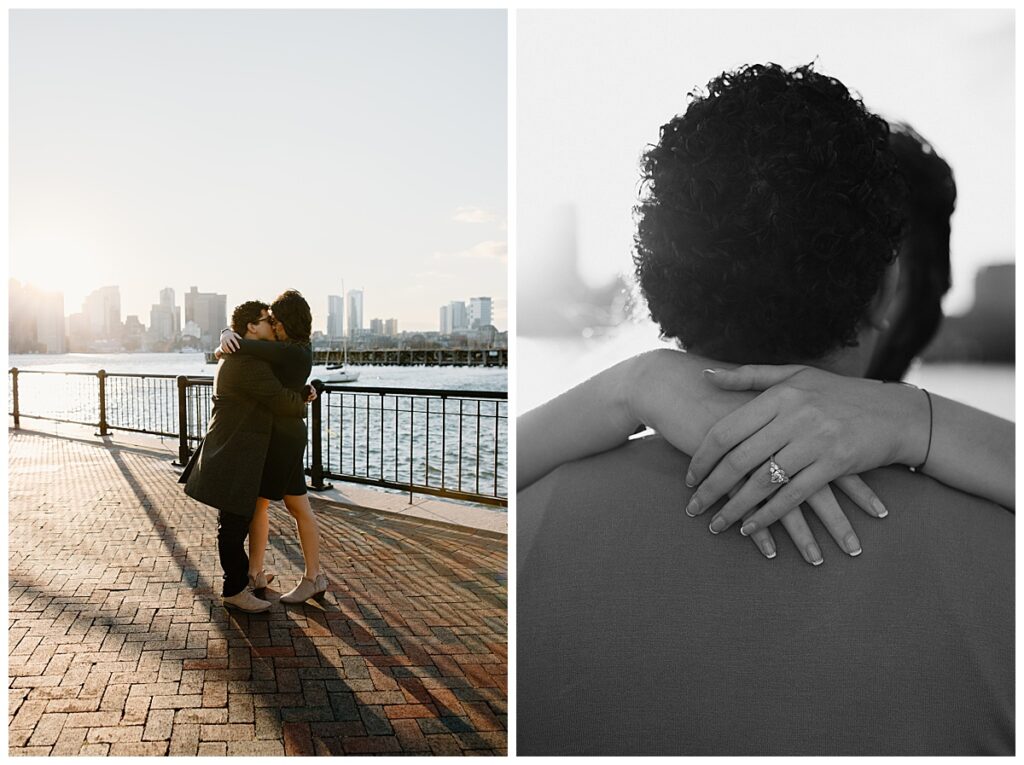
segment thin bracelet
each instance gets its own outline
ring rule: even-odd
[[[925,394],[928,402],[929,410],[929,433],[925,457],[921,464],[915,468],[911,466],[910,470],[915,473],[923,470],[930,455],[930,450],[932,442],[933,428],[933,405],[931,395],[926,389],[920,388]]]
[[[933,430],[933,405],[931,395],[927,390],[908,382],[897,380],[892,382],[921,390],[926,396],[929,408],[929,433],[925,457],[919,466],[908,466],[909,471],[916,473],[923,470],[930,455],[930,450],[932,442]]]

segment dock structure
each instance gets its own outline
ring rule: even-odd
[[[508,367],[508,352],[507,348],[477,349],[458,348],[438,349],[389,349],[348,349],[345,363],[354,366],[442,366]],[[324,365],[330,363],[340,363],[342,355],[338,350],[331,351],[314,351],[314,365]],[[215,355],[211,352],[206,354],[207,363],[216,363]]]

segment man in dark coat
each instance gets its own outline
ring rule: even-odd
[[[222,594],[224,604],[251,612],[267,610],[271,604],[254,596],[248,588],[248,558],[243,547],[256,503],[265,456],[270,442],[274,416],[301,417],[305,410],[305,402],[301,395],[282,386],[267,362],[246,354],[232,354],[220,360],[214,379],[213,410],[205,438],[180,478],[189,496],[219,510],[218,547],[224,578]],[[236,307],[232,316],[232,328],[248,340],[274,340],[268,306],[258,301],[249,301]]]

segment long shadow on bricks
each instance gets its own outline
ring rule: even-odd
[[[13,486],[11,583],[12,753],[310,753],[412,752],[458,754],[468,751],[504,752],[506,724],[505,543],[335,508],[315,500],[324,530],[324,564],[333,581],[327,599],[250,616],[226,611],[218,604],[211,573],[217,569],[213,512],[183,496],[163,459],[96,445],[52,447],[67,462],[88,463],[86,486],[73,485],[84,477],[72,464],[30,512]],[[272,513],[275,549],[300,562],[289,515]],[[15,536],[42,528],[53,543],[15,553]],[[64,555],[66,576],[46,566],[57,546]],[[149,528],[137,524],[140,505]]]

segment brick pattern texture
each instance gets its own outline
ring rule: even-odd
[[[10,434],[9,749],[10,755],[176,755],[507,754],[507,556],[505,539],[327,504],[311,497],[322,528],[322,566],[332,583],[324,598],[294,607],[276,602],[267,613],[250,615],[221,607],[215,512],[185,496],[165,455],[132,448],[11,430]],[[273,503],[266,569],[278,575],[266,596],[274,601],[301,577],[302,560],[292,520],[281,504]]]

